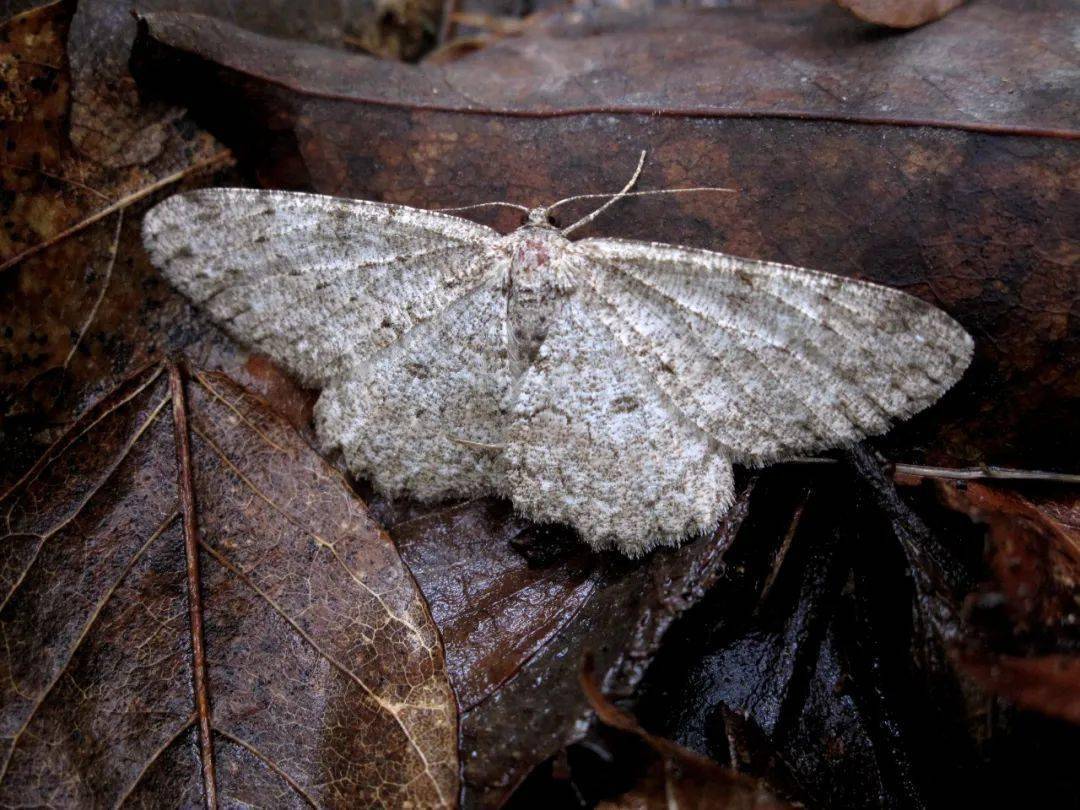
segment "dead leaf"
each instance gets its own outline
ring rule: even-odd
[[[750,490],[745,488],[729,516],[714,533],[675,550],[664,549],[632,563],[617,554],[592,555],[564,529],[532,526],[513,515],[508,504],[488,498],[401,517],[376,501],[373,512],[381,516],[429,602],[446,646],[449,673],[462,704],[462,739],[466,805],[499,807],[534,767],[584,735],[593,715],[577,683],[578,665],[584,650],[593,650],[608,688],[628,694],[641,678],[671,624],[705,595],[725,570],[725,554],[745,514]]]
[[[837,4],[849,10],[857,17],[868,22],[894,28],[914,28],[941,18],[962,4],[965,0],[836,0]]]
[[[189,122],[179,122],[161,157],[147,165],[118,169],[105,168],[75,151],[65,135],[71,94],[64,47],[72,4],[53,3],[17,17],[5,24],[0,41],[0,68],[8,78],[0,94],[0,124],[7,146],[0,168],[5,193],[0,199],[6,227],[0,231],[0,432],[5,464],[0,466],[0,490],[14,482],[88,405],[116,386],[135,369],[184,347],[205,367],[224,368],[243,383],[275,397],[275,403],[294,410],[304,407],[277,382],[261,367],[246,368],[247,357],[189,306],[157,273],[146,257],[140,238],[141,214],[162,195],[198,184],[236,179],[221,172],[229,152]]]
[[[137,201],[208,166],[219,165],[228,157],[224,149],[211,137],[180,120],[159,129],[154,153],[128,162],[129,169],[116,169],[79,154],[67,140],[66,126],[71,100],[71,86],[65,51],[73,5],[62,0],[21,14],[5,24],[0,43],[0,62],[8,76],[4,93],[2,129],[7,146],[0,167],[0,177],[9,192],[2,201],[6,227],[0,238],[0,271],[100,222],[111,233],[123,211]]]
[[[91,159],[106,166],[119,167],[151,162],[165,150],[174,123],[184,114],[182,108],[140,97],[128,67],[136,26],[131,3],[126,0],[80,0],[73,22],[68,47],[74,84],[69,136],[76,147]],[[367,42],[380,46],[388,54],[403,46],[401,40],[423,42],[421,26],[425,21],[429,32],[434,31],[434,21],[407,15],[394,26],[383,18],[390,12],[367,0],[318,0],[298,4],[289,0],[251,0],[239,4],[222,0],[138,0],[139,10],[180,10],[216,16],[244,28],[265,34],[342,47],[354,30],[368,31]],[[390,38],[379,25],[395,27],[395,38]],[[430,0],[416,4],[430,10]]]
[[[995,581],[994,589],[1004,597],[1007,610],[1017,630],[1023,632],[1049,628],[1077,630],[1075,616],[1080,604],[1080,532],[1074,522],[1080,511],[1080,499],[1052,502],[1049,514],[1027,498],[1002,487],[971,482],[963,483],[937,481],[937,488],[942,501],[950,508],[968,516],[987,530],[986,559]]]
[[[510,678],[572,620],[597,589],[596,556],[565,531],[560,545],[554,531],[541,529],[514,515],[510,503],[485,497],[398,522],[387,522],[392,538],[423,591],[446,646],[448,668],[462,711],[468,712]],[[558,546],[547,564],[533,565],[517,548],[538,532],[544,535],[539,544]]]
[[[1033,740],[1058,741],[1068,761],[1068,738],[1044,721],[1025,730],[1012,723],[983,693],[967,695],[968,678],[957,680],[955,659],[946,655],[975,634],[962,622],[955,565],[945,554],[965,558],[982,549],[979,540],[927,527],[894,490],[879,462],[864,451],[854,456],[850,473],[837,466],[777,468],[763,475],[738,539],[727,556],[728,566],[747,569],[745,581],[725,581],[673,628],[637,694],[636,713],[649,728],[718,761],[740,761],[809,806],[919,806],[987,803],[1004,796],[1052,806],[1071,793],[1056,764]],[[758,600],[767,583],[767,599]],[[874,464],[876,479],[866,472]]]
[[[439,0],[358,0],[358,10],[347,26],[344,42],[383,57],[413,61],[421,57],[440,37],[440,20],[443,10],[443,3]]]
[[[1015,6],[986,0],[902,37],[883,38],[830,4],[688,11],[665,9],[646,17],[599,15],[582,26],[532,30],[444,65],[401,65],[258,37],[207,18],[161,13],[146,16],[138,76],[148,91],[191,106],[204,121],[229,121],[229,140],[265,173],[286,154],[315,191],[433,208],[504,199],[531,206],[572,194],[621,188],[641,149],[650,149],[640,188],[715,184],[737,186],[738,195],[689,195],[628,201],[591,225],[593,234],[652,239],[789,262],[889,284],[925,298],[953,314],[976,337],[977,361],[941,404],[889,434],[888,454],[908,461],[967,466],[985,461],[1028,468],[1063,468],[1072,462],[1059,439],[1080,402],[1080,320],[1070,317],[1080,299],[1069,177],[1076,171],[1073,102],[1080,84],[1063,25],[1064,5]],[[518,224],[517,215],[503,211],[492,220],[506,230]]]
[[[597,806],[606,810],[663,810],[667,808],[724,808],[728,810],[743,810],[749,808],[776,810],[796,807],[775,796],[763,782],[723,766],[671,741],[647,732],[632,715],[618,708],[605,696],[596,682],[591,659],[587,659],[580,678],[581,686],[592,708],[603,723],[638,738],[652,749],[656,756],[648,770],[627,793],[611,801],[602,802]]]
[[[1010,622],[1005,639],[991,630],[989,642],[967,639],[957,644],[952,656],[960,670],[987,690],[1013,701],[1018,705],[1080,724],[1080,658],[1074,651],[1080,643],[1080,628],[1076,619],[1080,604],[1080,533],[1077,529],[1080,501],[1076,497],[1031,499],[1000,486],[939,481],[936,486],[944,504],[986,527],[986,561],[994,580],[969,597],[969,604],[984,607],[1000,598]],[[1016,655],[1016,646],[1026,649],[1027,655]]]
[[[342,480],[277,417],[223,376],[195,374],[185,389],[178,370],[157,366],[145,369],[87,413],[0,503],[7,524],[2,560],[3,606],[0,610],[3,749],[0,788],[4,803],[67,806],[208,804],[266,806],[452,806],[457,794],[456,717],[438,636],[412,579],[395,550]]]
[[[1000,695],[1022,707],[1080,724],[1080,656],[1057,654],[1026,657],[1003,655],[991,655],[981,651],[960,651],[957,657],[958,663],[964,672],[989,692]]]

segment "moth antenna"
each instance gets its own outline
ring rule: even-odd
[[[431,210],[444,213],[465,211],[488,207],[501,206],[513,208],[529,214],[530,209],[526,206],[504,201],[492,201],[487,202],[456,207],[429,209]]]
[[[697,192],[711,192],[738,193],[739,189],[723,187],[686,187],[684,188],[660,189],[653,190],[633,191],[621,194],[620,198],[638,197],[655,195]],[[595,199],[612,197],[609,193],[579,194],[560,201],[544,210],[549,211],[558,205],[583,199]]]
[[[564,236],[592,221],[607,209],[625,196],[637,181],[642,171],[647,152],[642,150],[635,170],[631,178],[621,190],[605,203],[592,212],[561,231]],[[548,214],[557,206],[574,198],[567,198],[557,202],[546,209]]]
[[[562,199],[543,209],[544,213],[548,215],[556,208],[566,203],[581,200],[610,198],[607,203],[585,217],[562,230],[563,236],[593,220],[609,207],[622,198],[670,194],[706,192],[737,193],[737,189],[722,187],[693,187],[636,191],[629,191],[639,175],[644,161],[645,152],[643,152],[634,176],[623,190],[614,195],[607,193],[594,193],[575,195]]]

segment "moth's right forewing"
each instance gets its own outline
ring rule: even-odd
[[[300,193],[243,189],[206,189],[173,196],[150,211],[144,220],[143,237],[152,259],[169,280],[235,338],[279,361],[309,386],[324,386],[398,340],[412,328],[437,314],[478,284],[486,271],[485,254],[499,234],[486,227],[457,217],[399,206]]]

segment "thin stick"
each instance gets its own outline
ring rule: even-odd
[[[647,151],[642,150],[637,166],[632,176],[625,186],[607,202],[588,215],[561,231],[564,236],[568,235],[575,230],[588,224],[625,196],[637,181],[642,171]],[[550,206],[547,211],[552,210]]]
[[[169,364],[170,393],[172,397],[178,472],[178,481],[187,563],[187,578],[193,661],[193,679],[200,744],[205,800],[207,810],[216,810],[217,804],[214,761],[210,722],[210,709],[203,627],[203,612],[200,587],[198,526],[195,506],[188,420],[183,381],[179,367],[175,364]]]
[[[946,468],[907,464],[891,464],[894,474],[898,473],[925,477],[958,480],[1025,480],[1080,484],[1080,474],[1073,474],[1048,471],[1026,470],[989,466],[966,468]]]
[[[950,480],[985,480],[1040,481],[1056,483],[1080,484],[1080,474],[1075,474],[1051,471],[1025,470],[988,465],[976,467],[954,468],[889,462],[886,466],[891,467],[893,474],[901,474]],[[825,457],[801,457],[788,460],[787,463],[800,464],[839,464],[838,460]]]
[[[95,212],[65,229],[0,261],[0,272],[42,251],[97,222],[115,212],[133,204],[158,190],[175,183],[194,173],[231,159],[231,153],[225,149],[205,160],[187,167],[160,179],[123,197]]]

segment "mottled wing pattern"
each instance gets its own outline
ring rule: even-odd
[[[577,295],[564,301],[535,360],[518,383],[505,450],[508,493],[520,511],[537,520],[571,523],[593,547],[614,546],[635,557],[657,544],[676,544],[687,536],[712,528],[731,503],[733,489],[731,465],[702,430],[678,413],[602,321],[601,313]]]
[[[586,239],[574,244],[596,263],[597,271],[584,292],[598,318],[677,409],[712,438],[733,461],[754,464],[826,448],[885,431],[893,420],[905,418],[930,405],[958,380],[971,359],[972,339],[950,316],[916,298],[885,287],[790,266],[743,259],[707,251],[640,242],[609,239]]]
[[[274,357],[309,386],[321,386],[341,377],[349,366],[363,362],[442,310],[478,284],[486,267],[479,259],[496,233],[487,227],[456,217],[400,206],[290,192],[221,188],[197,190],[171,197],[148,212],[142,235],[153,260],[171,282],[239,340]]]
[[[315,409],[318,432],[325,443],[340,446],[352,472],[373,481],[381,491],[395,496],[408,492],[424,500],[487,494],[502,489],[499,452],[506,422],[501,408],[512,383],[508,367],[505,328],[506,299],[495,280],[483,284],[450,304],[439,316],[420,323],[398,341],[373,355],[368,363],[324,389]]]

